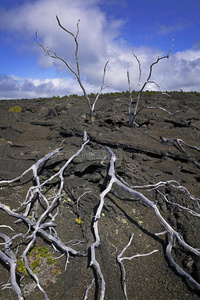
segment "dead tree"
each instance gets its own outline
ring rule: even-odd
[[[37,39],[38,44],[45,52],[49,57],[62,61],[65,65],[75,76],[83,92],[85,98],[86,98],[90,113],[90,117],[93,122],[93,118],[95,106],[98,99],[104,89],[110,86],[111,85],[105,86],[104,87],[104,83],[107,66],[109,61],[106,62],[104,68],[102,80],[102,83],[99,91],[96,95],[95,99],[92,104],[92,102],[82,82],[81,77],[80,70],[78,53],[79,47],[78,38],[79,30],[79,26],[80,20],[78,20],[77,25],[77,30],[76,34],[75,34],[68,30],[61,24],[59,19],[57,15],[56,17],[57,21],[60,28],[73,37],[75,44],[75,52],[76,70],[73,69],[66,60],[61,57],[57,55],[57,53],[40,43],[38,36],[38,29],[36,29],[35,35]]]
[[[134,50],[133,49],[133,54],[138,64],[139,72],[139,76],[138,83],[140,90],[139,90],[135,106],[133,114],[133,117],[131,111],[132,107],[132,103],[133,99],[132,98],[132,94],[130,78],[129,71],[127,71],[127,77],[128,81],[130,98],[129,103],[129,125],[131,126],[134,124],[138,125],[135,123],[136,116],[142,109],[147,108],[154,108],[161,109],[166,111],[164,108],[160,107],[150,107],[144,106],[138,110],[139,101],[140,101],[142,93],[147,85],[150,83],[152,83],[158,87],[162,92],[162,93],[168,95],[166,96],[170,96],[168,94],[163,92],[160,87],[155,81],[151,80],[150,81],[152,74],[154,64],[155,65],[161,60],[166,58],[169,59],[170,52],[173,50],[174,38],[172,41],[172,45],[169,51],[165,56],[159,57],[158,57],[156,61],[151,64],[150,67],[148,76],[142,87],[141,86],[141,78],[142,70],[140,61],[137,56],[134,52]],[[170,115],[171,113],[167,111]]]

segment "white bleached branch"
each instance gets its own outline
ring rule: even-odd
[[[131,126],[134,124],[138,125],[135,123],[136,115],[145,107],[142,107],[139,111],[138,108],[139,102],[141,98],[142,93],[147,85],[151,83],[155,84],[163,94],[169,95],[161,90],[160,86],[154,81],[150,80],[151,78],[154,65],[156,65],[160,60],[165,59],[167,58],[168,60],[170,54],[173,49],[174,40],[173,38],[171,47],[169,51],[165,56],[159,57],[158,56],[157,60],[150,65],[149,73],[147,78],[142,87],[141,89],[141,76],[142,70],[140,61],[137,56],[134,52],[134,49],[133,51],[133,55],[135,58],[138,64],[139,70],[139,77],[138,84],[140,89],[138,94],[134,110],[133,115],[132,117],[131,114],[131,109],[130,107],[132,103],[132,94],[130,81],[129,72],[127,72],[128,81],[130,97],[129,106],[129,125]]]
[[[200,147],[191,145],[188,144],[181,139],[177,138],[165,138],[161,136],[160,137],[163,143],[177,143],[177,144],[179,148],[182,152],[186,153],[186,152],[182,145],[180,144],[182,144],[187,147],[189,148],[197,151],[200,152]]]
[[[111,178],[108,187],[109,185],[109,191],[111,188],[113,183],[114,183],[133,196],[139,199],[146,205],[153,210],[154,213],[156,217],[160,223],[165,229],[167,232],[169,236],[169,241],[170,241],[166,250],[166,254],[170,262],[177,272],[189,280],[189,282],[193,284],[197,290],[200,290],[200,283],[199,283],[187,273],[181,269],[179,265],[172,259],[171,253],[171,249],[174,245],[174,241],[177,241],[179,245],[185,249],[186,250],[194,254],[199,258],[200,258],[200,251],[194,248],[185,242],[183,238],[178,232],[174,230],[170,224],[163,218],[157,206],[156,202],[153,202],[146,197],[141,193],[133,189],[126,185],[117,178],[115,174],[115,168],[114,164],[116,160],[116,156],[115,155],[110,148],[106,147],[106,149],[108,152],[110,156],[110,167],[108,173]]]
[[[128,243],[117,257],[117,261],[120,265],[122,273],[123,290],[125,297],[126,300],[128,300],[126,285],[126,273],[124,265],[122,262],[124,260],[129,260],[129,261],[133,259],[134,258],[148,256],[154,253],[160,251],[158,250],[154,250],[150,252],[143,254],[137,254],[130,257],[122,257],[122,256],[127,249],[131,244],[134,234],[135,233],[132,233]]]
[[[91,120],[93,123],[93,118],[95,106],[98,99],[103,90],[110,86],[111,85],[104,86],[105,77],[106,73],[107,66],[109,62],[109,61],[106,62],[104,68],[102,80],[102,84],[99,91],[96,96],[94,101],[92,105],[91,100],[85,88],[81,79],[80,69],[78,53],[79,49],[78,37],[79,33],[79,26],[80,20],[78,20],[77,25],[77,30],[76,34],[73,33],[65,28],[61,23],[57,15],[56,17],[57,21],[60,28],[73,37],[75,44],[75,52],[76,70],[73,69],[66,60],[65,61],[62,57],[58,56],[56,52],[51,50],[47,47],[40,43],[38,35],[38,29],[36,29],[35,35],[39,46],[43,49],[48,56],[54,59],[57,59],[63,62],[65,65],[70,71],[70,72],[74,74],[83,92],[85,98],[86,98],[90,113]]]
[[[20,210],[25,209],[24,213],[17,212],[19,209],[13,210],[7,205],[0,203],[0,209],[7,213],[9,215],[26,224],[29,229],[25,235],[20,233],[11,238],[0,232],[0,237],[6,241],[1,245],[5,245],[5,253],[0,250],[0,259],[10,266],[10,271],[11,285],[20,300],[24,299],[20,288],[16,281],[16,258],[10,247],[13,240],[19,237],[23,237],[28,243],[22,254],[22,257],[27,271],[35,281],[38,288],[43,293],[45,300],[49,300],[46,292],[41,285],[37,275],[32,271],[29,265],[27,255],[37,239],[38,235],[42,236],[52,244],[54,248],[66,255],[67,259],[66,263],[69,263],[69,254],[82,256],[86,256],[86,254],[82,254],[78,251],[69,246],[65,245],[58,236],[57,231],[53,228],[57,225],[53,222],[58,214],[58,210],[53,216],[52,213],[56,207],[59,200],[60,199],[64,184],[64,172],[69,164],[82,152],[85,146],[90,140],[86,139],[77,152],[72,155],[60,169],[58,172],[43,182],[41,182],[38,170],[41,164],[45,162],[62,149],[60,148],[56,149],[35,163],[30,168],[14,179],[0,181],[1,185],[9,184],[19,180],[29,172],[32,171],[35,184],[28,191],[24,201],[20,206]],[[34,207],[33,204],[35,200],[33,196],[38,194],[39,204],[43,201],[42,205],[43,211],[35,222],[33,217],[31,220],[28,215]],[[60,179],[60,183],[51,197],[45,196],[44,187],[57,177]],[[2,228],[7,227],[13,230],[10,226],[5,225],[1,225]],[[49,217],[51,221],[45,222],[45,221]],[[84,137],[87,137],[87,133],[85,133]],[[33,211],[34,215],[35,211]]]

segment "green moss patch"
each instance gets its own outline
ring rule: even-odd
[[[51,282],[55,282],[56,280],[56,276],[60,274],[61,270],[59,266],[57,266],[57,262],[48,251],[47,247],[43,246],[39,247],[33,247],[29,252],[27,256],[28,261],[30,269],[37,275],[40,281],[42,281],[41,283],[46,285],[50,283]],[[26,271],[25,263],[22,258],[18,260],[17,261],[17,271],[27,276],[29,276],[29,274],[27,270]]]

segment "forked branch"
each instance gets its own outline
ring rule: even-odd
[[[105,86],[104,85],[104,81],[107,67],[109,60],[105,63],[103,75],[102,80],[102,84],[100,88],[100,90],[97,94],[93,104],[92,103],[84,86],[81,79],[80,69],[78,53],[79,49],[78,37],[79,33],[79,26],[80,20],[78,20],[77,25],[77,29],[76,34],[74,34],[63,26],[60,21],[57,15],[56,17],[57,21],[60,28],[73,37],[75,44],[75,52],[76,70],[73,69],[66,60],[59,56],[57,54],[55,51],[51,50],[46,46],[45,46],[41,43],[40,43],[38,35],[38,29],[36,29],[35,35],[39,46],[43,49],[48,56],[52,58],[57,59],[63,62],[68,69],[74,74],[83,92],[85,98],[86,98],[90,113],[91,120],[93,121],[93,118],[95,106],[98,99],[100,95],[104,89],[110,86],[111,85]]]
[[[122,273],[123,290],[124,292],[125,299],[128,300],[126,285],[126,271],[124,265],[122,261],[125,260],[132,260],[134,258],[148,256],[160,250],[154,250],[150,252],[143,254],[137,254],[133,256],[129,257],[122,257],[122,256],[127,249],[131,244],[134,234],[132,233],[128,243],[117,257],[117,261],[120,265]]]
[[[167,94],[163,92],[158,84],[154,81],[150,80],[151,78],[154,65],[155,65],[161,60],[166,58],[168,59],[170,54],[173,49],[174,40],[173,38],[171,47],[169,51],[165,56],[159,57],[158,56],[157,60],[150,65],[149,73],[147,78],[142,87],[141,89],[141,78],[142,70],[140,61],[137,56],[134,52],[134,50],[133,49],[133,54],[138,64],[139,72],[139,77],[138,84],[140,89],[138,94],[134,110],[133,114],[133,118],[131,115],[132,94],[130,82],[129,72],[127,72],[128,81],[130,97],[129,106],[129,125],[131,126],[134,124],[138,125],[135,122],[136,116],[138,113],[138,108],[139,102],[141,98],[141,95],[147,85],[147,84],[152,83],[156,85],[163,94]],[[167,95],[169,96],[168,93]]]
[[[0,210],[2,210],[10,216],[15,218],[19,221],[23,221],[23,224],[26,224],[28,228],[28,232],[25,234],[20,233],[11,238],[0,232],[0,238],[5,241],[5,253],[0,250],[0,259],[10,266],[10,272],[11,284],[18,297],[19,300],[24,300],[21,289],[16,280],[16,258],[11,248],[12,241],[18,237],[22,237],[27,245],[22,253],[22,257],[27,271],[35,281],[37,286],[44,296],[45,300],[49,300],[46,292],[41,285],[38,277],[30,268],[27,256],[34,243],[37,239],[38,235],[42,236],[44,240],[48,240],[56,250],[65,254],[67,259],[66,263],[68,263],[69,258],[69,254],[82,256],[86,256],[88,254],[83,254],[69,246],[65,245],[60,238],[59,238],[55,228],[56,224],[54,223],[55,219],[58,214],[58,206],[60,198],[61,198],[64,184],[64,173],[69,164],[82,152],[85,146],[89,142],[86,131],[84,134],[84,141],[78,151],[71,156],[60,169],[57,173],[53,175],[49,178],[42,182],[40,181],[39,169],[41,165],[62,149],[58,148],[39,160],[19,176],[12,180],[6,180],[0,181],[1,185],[7,185],[23,178],[28,172],[32,171],[35,184],[29,188],[24,201],[17,209],[12,209],[7,205],[0,203]],[[46,186],[52,182],[52,180],[57,177],[59,178],[59,182],[54,191],[53,196],[46,194]],[[30,219],[30,214],[36,215],[36,209],[37,205],[34,205],[37,200],[41,206],[42,211],[35,222],[34,218]],[[1,227],[7,227],[5,224]],[[20,213],[16,212],[20,210]]]
[[[176,263],[172,257],[171,252],[172,249],[174,245],[174,242],[177,241],[179,245],[185,249],[186,250],[194,254],[199,258],[200,258],[200,252],[199,250],[194,248],[185,242],[183,238],[178,232],[174,230],[170,224],[163,218],[157,206],[156,202],[153,202],[146,197],[141,193],[131,188],[123,182],[118,179],[115,174],[115,168],[114,164],[117,158],[110,148],[106,147],[106,149],[110,155],[110,165],[108,173],[111,178],[109,184],[109,188],[111,188],[113,183],[117,184],[120,187],[125,191],[142,201],[147,206],[152,209],[156,217],[160,223],[165,229],[169,236],[169,243],[166,249],[166,254],[168,258],[171,265],[175,268],[177,272],[183,276],[198,290],[200,290],[200,283],[199,283],[191,276],[188,273],[181,269],[181,267]]]

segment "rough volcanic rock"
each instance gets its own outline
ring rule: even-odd
[[[55,220],[57,224],[56,230],[61,240],[67,243],[72,240],[83,241],[76,247],[88,255],[88,257],[70,257],[68,267],[64,271],[65,257],[58,259],[59,273],[54,282],[50,282],[44,287],[50,299],[58,300],[65,299],[83,299],[85,291],[95,275],[96,289],[94,284],[89,293],[88,299],[99,299],[98,282],[94,269],[89,267],[90,257],[89,246],[95,241],[91,225],[100,200],[99,195],[106,187],[109,179],[107,175],[109,164],[109,155],[104,147],[110,147],[117,156],[116,173],[132,186],[138,186],[173,180],[177,181],[193,195],[199,199],[200,164],[199,151],[182,144],[182,150],[175,140],[165,143],[162,138],[181,139],[189,145],[200,147],[200,95],[193,93],[176,93],[166,99],[164,95],[151,93],[148,97],[141,98],[141,105],[163,107],[173,113],[179,110],[178,114],[170,115],[159,109],[143,109],[136,119],[138,126],[128,127],[128,98],[123,95],[117,99],[113,96],[102,96],[96,104],[95,119],[92,125],[88,115],[88,108],[85,99],[49,99],[0,101],[0,180],[16,178],[37,161],[55,149],[62,147],[61,151],[45,163],[40,169],[41,180],[45,180],[57,172],[63,165],[83,144],[83,133],[86,129],[90,141],[85,147],[84,151],[71,162],[65,172],[64,186],[58,215]],[[96,255],[106,282],[105,300],[120,300],[124,298],[121,280],[121,270],[116,261],[116,257],[128,243],[131,233],[134,233],[133,242],[124,254],[127,256],[149,252],[155,249],[160,250],[150,256],[137,258],[124,262],[127,278],[127,292],[129,299],[198,299],[200,294],[170,267],[165,255],[168,235],[154,235],[163,230],[153,212],[140,201],[114,185],[111,192],[107,195],[99,222],[100,245],[96,250]],[[161,190],[169,200],[168,202],[154,190],[141,190],[151,201],[156,201],[160,212],[173,228],[181,234],[187,243],[196,248],[200,249],[200,222],[198,216],[193,216],[186,210],[181,209],[178,205],[191,208],[199,213],[199,200],[190,199],[186,193],[167,184]],[[25,197],[29,187],[34,183],[30,173],[24,180],[10,186],[0,187],[0,202],[16,209]],[[200,282],[200,260],[175,244],[173,256],[180,266]],[[44,299],[39,289],[33,289],[33,280],[26,277],[26,300]],[[17,232],[25,232],[29,229],[20,224],[15,224],[13,219],[0,210],[0,225],[5,224],[11,226]],[[5,289],[0,292],[0,300],[18,299],[13,290]],[[0,264],[0,283],[7,283],[9,274],[7,266]],[[55,257],[60,255],[47,243],[51,255]],[[19,112],[13,112],[9,109],[16,105],[23,109]],[[1,232],[11,233],[8,228],[0,228]],[[58,183],[57,179],[51,183],[55,190]],[[38,237],[38,245],[42,245],[46,242]],[[23,246],[19,246],[19,256]],[[170,201],[179,204],[173,206]],[[19,280],[23,275],[18,273]]]

